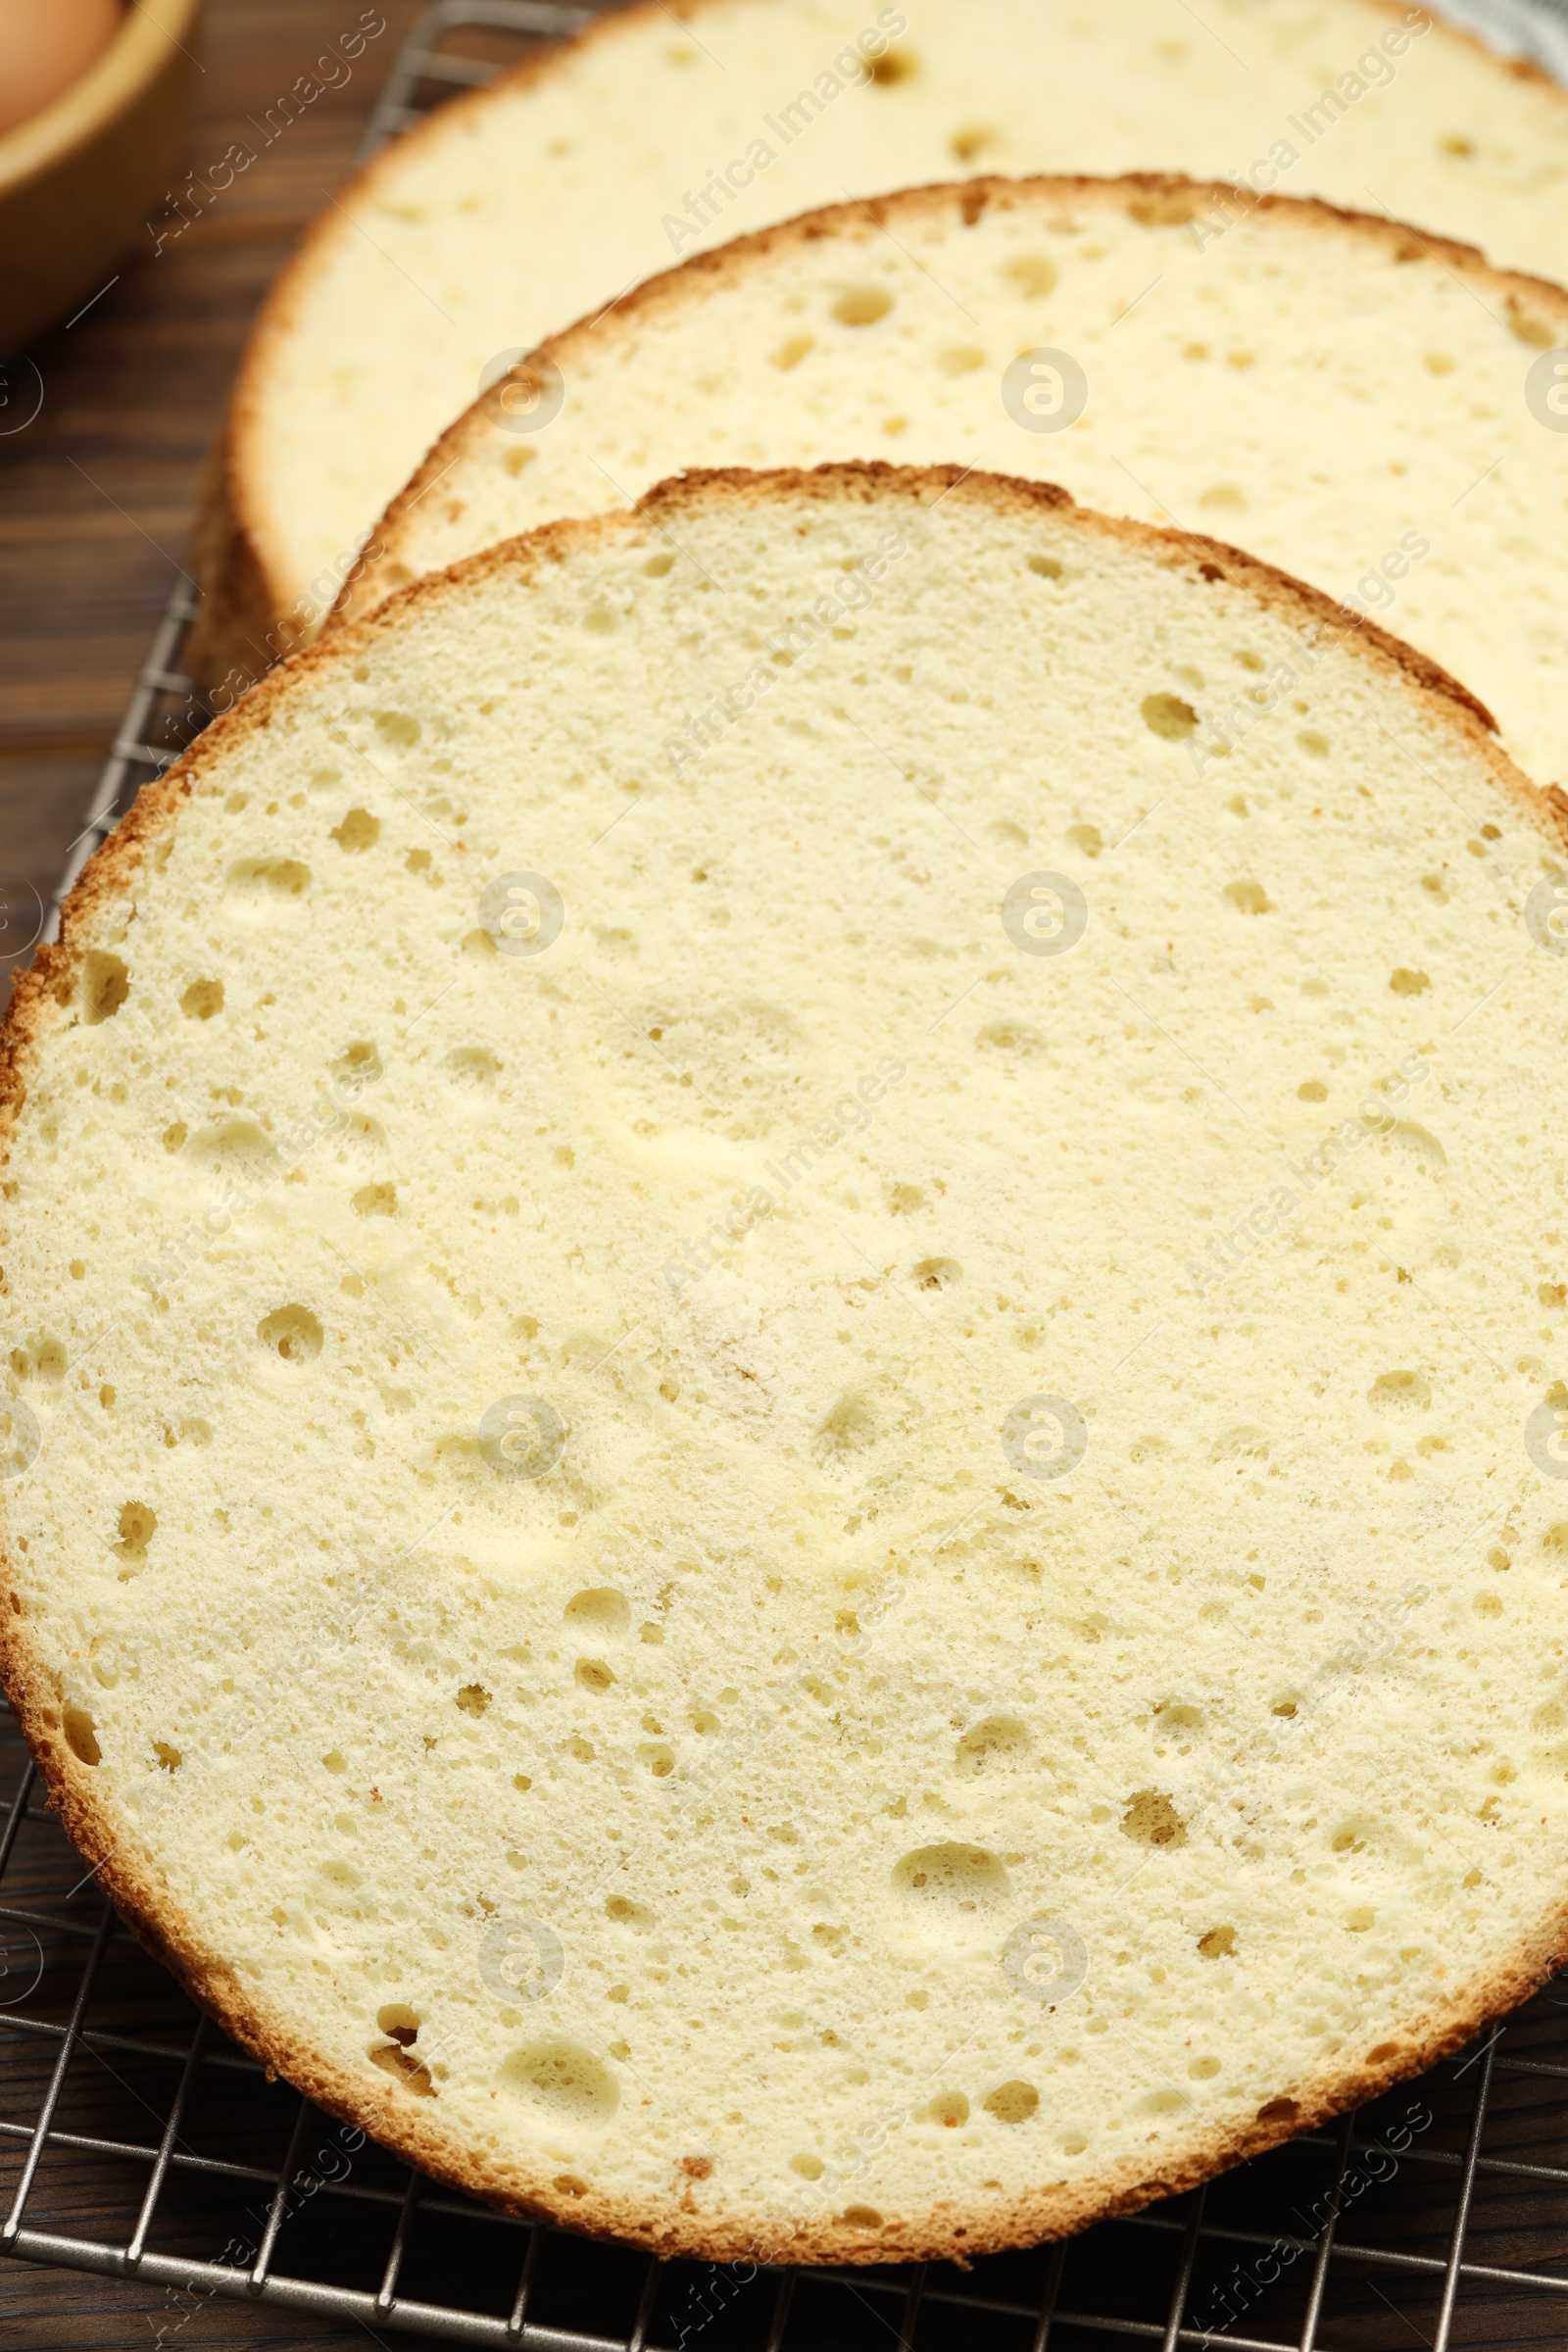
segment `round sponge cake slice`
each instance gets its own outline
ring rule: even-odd
[[[1568,373],[1568,293],[1386,221],[1279,198],[1238,217],[1231,190],[1140,176],[1114,181],[990,181],[924,189],[810,216],[693,262],[552,342],[453,425],[377,526],[344,611],[364,612],[409,578],[547,520],[622,505],[686,464],[799,464],[888,454],[1054,479],[1097,509],[1234,537],[1346,604],[1346,627],[1371,613],[1464,679],[1496,714],[1508,752],[1539,781],[1568,780],[1568,613],[1557,588],[1568,511],[1568,437],[1548,403]]]
[[[203,551],[202,664],[213,683],[240,684],[315,631],[376,516],[504,353],[527,349],[686,256],[814,207],[964,172],[1180,171],[1391,212],[1435,233],[1474,240],[1494,263],[1568,280],[1568,94],[1537,71],[1497,57],[1422,7],[1361,0],[1210,0],[1197,12],[1173,0],[904,0],[886,8],[857,0],[645,0],[440,113],[384,151],[324,208],[260,315],[233,398]]]
[[[1563,989],[1566,808],[1512,769],[1463,690],[1389,639],[1336,640],[1323,599],[1221,545],[1096,517],[1040,484],[850,467],[687,480],[620,514],[555,526],[428,579],[283,668],[145,797],[74,895],[65,939],[22,984],[4,1040],[4,1674],[65,1819],[118,1900],[225,2026],[321,2100],[449,2180],[670,2252],[799,2261],[968,2253],[1062,2231],[1203,2177],[1422,2065],[1540,1983],[1563,1952],[1568,1744]]]

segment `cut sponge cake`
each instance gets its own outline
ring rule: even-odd
[[[1568,280],[1568,93],[1396,0],[1212,0],[1196,13],[1177,0],[905,0],[885,9],[847,0],[647,0],[416,128],[369,165],[322,214],[262,313],[236,391],[204,538],[203,667],[231,696],[279,651],[313,634],[375,517],[491,369],[698,250],[814,207],[963,172],[1179,171],[1387,211],[1482,247],[1494,263]]]
[[[424,581],[278,671],[143,800],[74,894],[65,939],[21,985],[4,1045],[4,1673],[65,1820],[118,1901],[229,2029],[322,2101],[452,2181],[667,2251],[789,2261],[965,2253],[1061,2231],[1198,2180],[1422,2065],[1537,1984],[1563,1951],[1568,1841],[1564,816],[1507,763],[1464,691],[1390,639],[1333,640],[1323,599],[1218,544],[1093,516],[1044,485],[849,467],[666,485],[629,514],[556,525]],[[1224,750],[1203,714],[1242,694],[1252,715]]]
[[[682,268],[551,344],[449,429],[371,537],[375,549],[345,607],[365,611],[406,579],[545,520],[623,504],[685,464],[805,463],[895,452],[910,463],[956,462],[1058,480],[1088,505],[1233,537],[1347,603],[1344,626],[1371,612],[1466,681],[1496,715],[1509,753],[1540,781],[1568,780],[1568,610],[1560,593],[1568,514],[1568,439],[1547,404],[1552,347],[1568,347],[1568,292],[1489,270],[1473,251],[1415,238],[1401,225],[1278,199],[1223,229],[1225,190],[1137,179],[985,183],[926,189],[805,218]]]

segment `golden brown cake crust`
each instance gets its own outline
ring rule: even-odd
[[[1067,200],[1100,205],[1124,217],[1164,224],[1185,222],[1239,193],[1227,183],[1170,173],[1139,172],[1104,178],[1087,174],[997,176],[937,183],[806,213],[696,256],[638,286],[607,315],[576,323],[539,346],[536,358],[550,361],[569,382],[582,354],[611,352],[651,318],[691,299],[696,290],[736,286],[757,263],[871,223],[906,240],[956,214],[967,223],[988,207],[1056,206]],[[1568,343],[1568,291],[1545,279],[1492,268],[1478,249],[1391,219],[1348,210],[1319,199],[1242,193],[1249,218],[1255,214],[1315,227],[1328,239],[1348,237],[1389,261],[1431,259],[1466,285],[1488,309],[1517,319],[1544,320],[1552,336]],[[364,569],[341,592],[324,626],[368,612],[407,581],[408,519],[432,486],[483,444],[491,430],[488,404],[481,397],[449,426],[376,522]],[[1333,246],[1323,256],[1325,270],[1333,268]]]
[[[318,271],[326,246],[341,233],[342,203],[318,215],[267,298],[254,323],[231,396],[228,419],[203,497],[198,526],[198,573],[206,608],[193,637],[196,676],[211,687],[221,685],[229,668],[240,676],[273,633],[285,652],[314,632],[291,623],[292,589],[270,564],[246,441],[258,413],[265,355],[270,341],[291,328],[302,293]],[[443,139],[449,127],[573,65],[590,48],[620,41],[629,31],[670,21],[694,22],[729,0],[634,0],[633,6],[612,10],[572,37],[546,46],[488,87],[452,98],[353,172],[340,191],[343,202],[373,195],[399,172],[405,159]],[[1552,78],[1528,60],[1501,60],[1474,34],[1437,20],[1426,37],[1460,46],[1490,74],[1501,66],[1512,79],[1555,91]],[[1379,0],[1356,0],[1370,24],[1383,21]],[[1472,252],[1419,232],[1423,241],[1446,252]]]

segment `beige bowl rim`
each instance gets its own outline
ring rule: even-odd
[[[50,106],[0,138],[0,195],[4,195],[75,151],[125,110],[166,66],[171,47],[182,48],[193,27],[202,0],[127,0],[120,27],[96,62]]]

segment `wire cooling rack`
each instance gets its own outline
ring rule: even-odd
[[[666,2263],[509,2218],[432,2185],[274,2081],[203,2019],[105,1904],[44,1803],[15,1723],[0,1718],[0,2254],[164,2287],[163,2345],[218,2296],[434,2340],[550,2352],[1083,2352],[1118,2337],[1161,2348],[1225,2343],[1242,2352],[1403,2352],[1413,2337],[1435,2352],[1562,2345],[1568,2337],[1568,1980],[1434,2074],[1192,2194],[1055,2247],[952,2265],[833,2272]],[[368,126],[365,154],[457,87],[478,86],[533,40],[571,31],[593,12],[536,0],[441,0],[416,22]],[[182,584],[170,599],[48,918],[141,785],[177,756],[208,716],[178,659],[196,601]],[[1452,12],[1550,63],[1568,43],[1568,0],[1454,0]]]
[[[482,86],[543,40],[560,39],[587,25],[600,9],[559,4],[559,0],[437,0],[415,21],[368,122],[356,160],[363,162],[441,100],[460,90]],[[173,588],[100,778],[81,834],[74,842],[39,937],[50,941],[57,937],[62,904],[86,863],[124,812],[141,784],[176,760],[210,716],[194,681],[176,667],[197,605],[197,595],[182,581]]]

